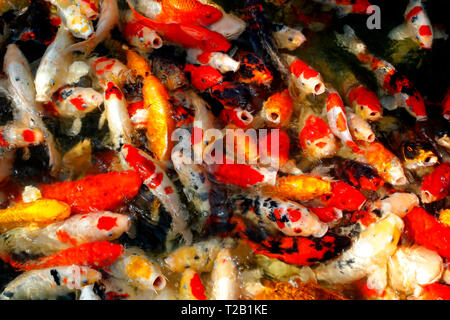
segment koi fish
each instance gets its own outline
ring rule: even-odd
[[[361,85],[352,87],[347,91],[346,96],[348,100],[350,105],[358,116],[367,121],[375,121],[379,120],[382,116],[382,110],[380,102],[376,94],[372,91],[368,89],[363,85]]]
[[[326,103],[327,117],[330,128],[334,135],[338,137],[344,144],[352,148],[355,153],[359,150],[358,146],[354,143],[348,127],[344,105],[342,100],[338,93],[334,90],[330,90],[327,99]]]
[[[386,61],[377,58],[368,51],[367,47],[356,35],[352,28],[346,25],[344,28],[344,34],[336,34],[337,42],[344,48],[351,53],[353,53],[362,64],[364,66],[375,74],[378,84],[384,94],[391,96],[382,101],[383,106],[388,109],[392,109],[398,106],[402,106],[413,116],[419,121],[423,121],[427,118],[424,100],[420,93],[408,79],[397,71],[393,65]]]
[[[269,97],[263,104],[261,112],[261,116],[269,126],[277,128],[285,127],[290,122],[293,110],[294,101],[290,95],[287,89],[281,92],[276,93]]]
[[[20,123],[31,128],[35,127],[41,130],[44,134],[49,157],[49,164],[51,168],[51,174],[55,176],[61,167],[61,156],[57,148],[53,136],[44,123],[41,117],[43,110],[41,106],[35,101],[36,93],[30,68],[27,60],[16,44],[9,44],[4,59],[4,64],[3,69],[8,77],[8,93],[11,97],[16,110],[14,116],[16,125]]]
[[[117,84],[120,88],[127,79],[128,72],[128,68],[122,63],[116,59],[104,57],[94,57],[88,60],[89,67],[91,67],[94,75],[100,82],[110,81]]]
[[[94,211],[109,210],[113,210],[126,201],[131,199],[136,196],[141,186],[142,182],[138,174],[131,170],[120,172],[113,172],[89,176],[77,181],[58,182],[53,184],[41,184],[38,186],[44,198],[60,200],[70,205],[72,209],[73,213],[88,213]]]
[[[367,0],[358,0],[354,1],[346,0],[312,0],[315,2],[325,5],[329,6],[338,10],[338,14],[341,16],[344,16],[348,14],[368,14],[368,10],[372,4]]]
[[[172,223],[174,231],[181,234],[186,242],[189,243],[192,241],[192,235],[187,226],[186,218],[187,214],[183,204],[180,199],[175,186],[160,166],[147,154],[141,150],[137,149],[130,145],[124,145],[121,150],[121,153],[127,164],[137,172],[143,182],[156,197],[160,200],[172,217]]]
[[[207,65],[201,66],[195,66],[191,64],[186,64],[184,70],[185,72],[190,73],[190,80],[192,85],[200,91],[202,92],[218,84],[223,82],[224,79],[221,73],[212,67]]]
[[[147,1],[151,3],[143,3],[143,1],[138,1],[139,8],[143,11],[145,15],[154,20],[161,23],[165,23],[172,22],[196,25],[206,27],[220,20],[223,16],[222,12],[213,6],[208,5],[196,0],[188,0],[183,2],[171,0],[160,0],[156,1]]]
[[[102,277],[101,273],[97,271],[87,267],[73,265],[36,270],[23,273],[16,278],[7,285],[0,296],[0,300],[33,300],[52,299],[56,300],[57,298],[81,289],[83,287],[99,281]]]
[[[417,196],[412,193],[397,192],[393,194],[375,202],[373,206],[373,211],[378,210],[382,216],[392,213],[402,218],[408,214],[414,208],[419,205],[419,200]]]
[[[411,38],[418,41],[422,49],[431,49],[433,40],[433,28],[429,19],[426,13],[423,5],[421,0],[410,0],[404,14],[405,19],[405,23],[393,29],[388,35],[388,37],[394,40],[402,40],[406,38]]]
[[[248,188],[256,185],[263,184],[274,185],[276,176],[276,171],[270,168],[258,167],[245,164],[241,164],[237,163],[227,164],[224,159],[223,164],[218,164],[209,169],[213,173],[214,177],[219,183],[228,184],[234,185],[243,188]]]
[[[358,141],[368,142],[370,143],[374,141],[376,137],[370,125],[364,120],[354,113],[347,111],[348,128],[353,138]]]
[[[297,89],[306,94],[310,94],[319,95],[325,92],[325,86],[322,77],[319,72],[313,69],[307,64],[303,61],[299,59],[294,56],[286,54],[282,54],[283,59],[289,67],[290,74],[294,84]]]
[[[449,194],[450,190],[450,163],[445,162],[434,168],[433,172],[425,176],[422,183],[421,188],[420,194],[422,202],[427,203],[435,202],[444,198]]]
[[[12,123],[5,126],[0,126],[0,148],[10,150],[20,148],[35,146],[43,143],[45,138],[43,133],[40,129],[36,128],[31,128],[25,127]]]
[[[119,150],[123,145],[132,143],[133,128],[128,114],[127,103],[125,98],[122,92],[114,82],[110,81],[103,85],[104,91],[104,101],[106,118],[108,121],[108,125],[111,136],[111,139],[115,150]]]
[[[34,82],[36,90],[36,101],[41,102],[46,102],[50,101],[52,94],[65,83],[68,67],[72,62],[70,56],[63,54],[63,50],[74,43],[72,36],[64,26],[61,26],[58,31],[54,40],[47,48],[37,70]]]
[[[96,269],[101,269],[111,265],[122,254],[124,249],[121,245],[115,244],[105,241],[87,243],[60,251],[48,256],[39,259],[35,261],[29,261],[22,263],[10,260],[8,261],[15,269],[23,271],[28,271],[36,269],[42,269],[52,267],[75,265],[85,266]]]
[[[384,181],[370,165],[360,162],[349,160],[348,159],[341,161],[337,161],[334,163],[334,169],[332,170],[332,174],[335,179],[338,179],[343,181],[358,189],[376,191],[384,185]]]
[[[148,111],[148,122],[152,125],[148,125],[146,135],[148,139],[150,149],[157,160],[164,161],[169,159],[171,150],[173,145],[171,138],[175,125],[171,114],[172,108],[170,101],[170,97],[166,89],[159,79],[153,76],[146,60],[134,52],[129,50],[127,53],[127,63],[129,68],[138,75],[144,78],[142,90],[144,102],[144,106]]]
[[[212,288],[211,297],[214,300],[235,300],[239,298],[240,289],[240,285],[238,275],[238,269],[235,261],[233,261],[233,257],[230,249],[222,248],[218,253],[214,262],[215,267],[213,269],[211,275]]]
[[[131,221],[128,216],[110,212],[94,212],[87,214],[80,214],[72,216],[63,221],[53,223],[41,228],[35,230],[25,227],[12,229],[0,236],[0,248],[10,254],[19,255],[24,253],[33,255],[46,256],[58,251],[64,250],[79,245],[94,242],[114,240],[118,238],[129,229]]]
[[[0,229],[2,233],[17,227],[34,226],[44,226],[51,223],[65,219],[70,215],[71,211],[70,207],[65,203],[60,201],[49,199],[39,199],[30,203],[20,203],[6,209],[0,209]]]
[[[126,280],[130,285],[143,290],[149,290],[160,291],[165,288],[167,282],[158,265],[154,262],[150,260],[144,252],[144,251],[136,247],[132,247],[124,250],[123,254],[110,266],[109,274],[116,278]]]
[[[169,22],[165,23],[154,21],[138,13],[128,1],[127,1],[130,8],[133,12],[138,22],[154,30],[158,30],[158,32],[166,41],[176,43],[185,48],[196,48],[201,49],[204,53],[217,52],[221,51],[224,52],[228,51],[231,45],[221,34],[209,30],[202,27],[190,24]]]
[[[192,245],[188,245],[182,246],[169,254],[164,260],[165,265],[173,272],[183,272],[189,269],[191,269],[198,273],[209,272],[213,269],[215,260],[220,249],[222,241],[217,238],[210,238],[210,239],[193,243]]]
[[[446,226],[422,208],[420,207],[416,207],[404,218],[407,234],[414,242],[438,253],[443,257],[446,258],[450,257],[450,249],[449,245],[450,237],[450,227]]]
[[[309,208],[320,220],[321,221],[325,223],[332,223],[336,222],[342,218],[343,216],[342,210],[332,207],[312,207],[310,208]],[[329,224],[330,228],[333,224]]]
[[[289,136],[284,130],[276,131],[270,130],[266,135],[262,134],[259,137],[258,146],[258,150],[259,160],[261,164],[268,164],[273,167],[280,166],[282,171],[285,166],[289,166],[289,156],[290,148],[291,144]],[[295,168],[293,168],[292,172],[295,172]],[[274,142],[274,146],[272,145]]]
[[[273,37],[278,49],[286,49],[290,51],[294,51],[303,44],[306,40],[306,38],[301,31],[295,28],[292,28],[282,24],[273,24],[274,31],[273,33]]]
[[[302,205],[289,201],[285,201],[275,198],[263,196],[253,196],[237,195],[230,198],[234,209],[234,213],[245,215],[251,211],[265,224],[271,226],[271,229],[275,229],[280,231],[287,236],[301,236],[305,237],[312,236],[319,238],[324,236],[328,230],[328,226],[319,220],[315,214]]]
[[[323,195],[327,195],[331,194],[332,190],[332,183],[315,176],[301,175],[294,176],[290,176],[278,177],[276,185],[270,190],[281,197],[290,199],[296,201],[307,201],[319,197]]]
[[[366,197],[357,189],[346,183],[341,181],[333,181],[331,184],[331,195],[322,195],[322,199],[326,202],[327,206],[334,207],[341,210],[353,211],[361,209],[366,201]]]
[[[69,29],[73,36],[77,38],[87,39],[94,32],[94,28],[92,22],[86,16],[81,13],[80,7],[74,4],[69,0],[49,0],[52,4],[58,8],[58,13],[65,26]]]
[[[240,108],[232,107],[225,107],[221,112],[219,115],[219,119],[227,123],[234,125],[239,128],[243,129],[249,127],[252,123],[254,119],[253,115],[249,112]]]
[[[394,154],[384,147],[381,143],[377,142],[372,142],[369,146],[365,147],[363,151],[365,159],[369,165],[373,167],[382,178],[387,182],[395,186],[399,186],[407,184],[408,180],[405,175],[403,167],[401,162]]]
[[[299,134],[299,139],[300,145],[304,153],[310,157],[319,159],[323,158],[332,157],[336,153],[338,148],[335,137],[330,129],[324,120],[313,115],[310,115],[306,120],[304,125]]]
[[[259,57],[252,53],[243,51],[239,51],[237,58],[240,63],[240,67],[237,71],[238,73],[238,77],[237,81],[241,83],[254,84],[266,86],[270,86],[273,79],[271,72],[267,68]]]
[[[75,0],[76,5],[79,6],[81,14],[82,14],[90,20],[95,20],[98,18],[99,12],[98,0]]]
[[[127,22],[122,25],[122,32],[127,42],[141,52],[148,52],[153,49],[157,49],[163,47],[163,41],[156,31],[141,24],[137,22]]]
[[[75,51],[80,51],[87,55],[91,53],[99,43],[106,39],[109,35],[114,26],[118,24],[119,20],[119,12],[118,8],[117,1],[113,0],[102,0],[101,5],[100,13],[100,17],[96,26],[96,30],[94,34],[88,39],[84,41],[74,44],[64,50],[64,54],[68,54]]]
[[[163,58],[158,58],[156,57],[152,59],[151,67],[152,72],[161,82],[167,89],[170,93],[182,87],[186,84],[186,79],[182,67],[173,63]]]
[[[387,263],[390,256],[394,253],[397,248],[397,244],[404,226],[402,219],[392,214],[368,226],[359,236],[350,248],[337,258],[319,265],[313,270],[318,280],[334,284],[343,284],[353,282],[361,279],[368,276],[368,287],[379,291],[383,291],[387,284]]]
[[[430,284],[423,287],[423,291],[421,297],[419,297],[423,300],[450,300],[450,286],[445,284],[437,283],[438,282],[431,284]]]
[[[183,273],[180,281],[179,290],[179,295],[182,300],[207,300],[205,293],[205,288],[200,277],[198,273],[192,269],[186,269]]]
[[[326,235],[321,238],[313,238],[282,236],[270,237],[261,237],[260,231],[253,230],[243,224],[243,221],[234,217],[230,219],[230,224],[235,225],[237,234],[246,241],[252,249],[254,254],[261,254],[267,257],[280,260],[288,264],[300,266],[308,266],[320,261],[328,260],[339,254],[341,250],[349,245],[349,238],[340,236]]]

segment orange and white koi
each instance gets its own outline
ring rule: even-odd
[[[404,14],[405,22],[401,25],[395,28],[389,33],[388,37],[394,40],[402,40],[406,38],[411,38],[418,41],[422,49],[431,49],[433,41],[433,28],[427,14],[426,13],[423,5],[422,0],[410,0]]]
[[[290,51],[294,51],[303,44],[306,40],[306,38],[301,31],[295,28],[292,28],[282,24],[273,24],[274,29],[273,36],[274,40],[276,44],[279,49],[286,49]]]
[[[211,274],[212,290],[211,295],[211,299],[216,300],[236,300],[239,298],[240,290],[240,284],[238,276],[238,268],[237,263],[233,261],[233,257],[230,249],[222,248],[218,253],[214,263],[215,266]]]
[[[328,231],[328,226],[319,220],[317,216],[304,206],[290,201],[284,201],[280,199],[265,196],[241,195],[236,195],[231,198],[233,205],[234,213],[245,215],[251,212],[257,216],[264,224],[269,225],[271,229],[275,229],[280,231],[287,236],[301,236],[305,237],[312,236],[320,238]]]
[[[17,270],[27,271],[52,267],[76,265],[84,266],[96,269],[101,269],[111,265],[123,253],[124,249],[121,245],[116,244],[105,241],[95,242],[87,243],[56,252],[48,256],[34,260],[28,261],[24,263],[19,262],[8,259],[8,262]]]
[[[381,143],[377,142],[373,142],[363,149],[363,153],[365,158],[365,161],[376,170],[379,175],[387,182],[395,186],[400,186],[408,184],[408,179],[406,178],[402,164],[400,160],[390,151],[384,147]]]
[[[99,281],[102,277],[101,273],[93,269],[86,267],[74,265],[70,266],[54,267],[45,269],[35,270],[23,273],[8,284],[5,288],[0,296],[0,300],[32,300],[53,299],[55,300],[59,297],[79,290],[83,287]]]
[[[223,15],[221,11],[214,7],[203,3],[197,0],[178,1],[174,0],[161,0],[155,1],[152,0],[148,1],[138,1],[138,9],[142,10],[146,16],[158,22],[166,23],[170,22],[190,24],[206,27],[216,22],[221,19]]]
[[[335,90],[331,89],[328,93],[326,104],[327,115],[328,123],[333,134],[337,137],[346,145],[352,148],[353,151],[357,151],[358,149],[352,138],[348,125],[343,101],[339,95]]]
[[[402,218],[408,214],[414,208],[419,205],[419,199],[416,195],[412,193],[397,192],[389,196],[375,202],[372,207],[372,211],[378,210],[382,216],[392,213]]]
[[[347,50],[355,55],[362,65],[374,73],[381,91],[386,95],[381,101],[384,108],[393,109],[399,106],[403,107],[413,116],[419,121],[427,119],[426,110],[424,100],[421,94],[409,80],[403,75],[398,72],[393,65],[386,61],[380,59],[371,54],[368,50],[366,45],[358,38],[353,30],[348,25],[344,25],[344,34],[336,34],[337,42]]]
[[[179,287],[179,291],[180,299],[185,300],[207,300],[205,293],[205,288],[203,284],[200,276],[197,272],[192,269],[186,269],[183,273],[180,282]]]
[[[146,135],[148,139],[149,147],[157,160],[164,161],[170,159],[170,154],[173,144],[171,138],[175,125],[171,112],[173,107],[170,101],[170,97],[166,89],[159,79],[152,74],[147,61],[135,52],[129,50],[127,53],[127,64],[131,71],[137,75],[143,77],[144,81],[142,89],[144,104],[144,108],[148,110],[148,123]]]
[[[45,143],[48,149],[49,159],[49,164],[53,175],[57,174],[61,167],[61,156],[56,146],[53,136],[42,121],[43,109],[35,100],[36,92],[29,64],[25,57],[16,44],[9,44],[4,59],[3,71],[7,74],[8,80],[7,85],[8,93],[11,97],[16,110],[14,116],[16,124],[22,124],[31,128],[38,128],[44,133],[45,139]]]
[[[0,231],[5,232],[16,227],[35,226],[44,226],[54,222],[62,220],[68,217],[71,212],[69,205],[60,201],[49,199],[39,199],[30,203],[20,203],[6,209],[0,209]]]
[[[221,112],[219,116],[219,118],[225,122],[236,126],[239,128],[245,128],[249,127],[252,123],[254,119],[253,115],[248,111],[240,108],[232,107],[225,107]]]
[[[319,72],[311,68],[308,64],[294,56],[286,54],[281,54],[283,59],[289,67],[289,69],[293,82],[298,90],[306,94],[310,94],[319,95],[325,92],[325,86],[322,78]]]
[[[72,1],[68,0],[47,0],[58,8],[58,13],[65,26],[67,27],[74,37],[79,38],[86,39],[94,33],[94,28],[92,22],[86,16],[81,13],[80,7],[75,4],[72,4]]]
[[[213,6],[222,12],[222,18],[206,27],[210,30],[218,33],[224,36],[227,40],[232,41],[230,40],[235,40],[245,31],[246,27],[246,23],[240,18],[236,15],[232,13],[228,13],[223,10],[218,4],[211,0],[198,0],[202,3],[208,5]]]
[[[212,52],[208,54],[204,54],[200,49],[192,48],[187,50],[187,62],[193,64],[208,65],[221,72],[221,73],[234,72],[238,70],[240,66],[240,62],[235,60],[228,55],[224,53],[220,52]]]
[[[187,213],[180,199],[175,186],[160,166],[147,154],[141,150],[137,149],[132,146],[127,144],[122,147],[121,153],[127,164],[139,174],[143,182],[156,197],[161,201],[172,217],[172,224],[175,232],[180,233],[184,239],[189,244],[192,240],[192,235],[190,231],[187,227],[186,217]]]
[[[362,85],[351,87],[346,93],[346,97],[350,105],[358,116],[367,121],[375,121],[379,120],[382,116],[382,111],[381,104],[376,94],[361,84]]]
[[[0,126],[0,149],[9,149],[9,150],[39,145],[44,142],[44,134],[40,129],[36,128],[31,128],[25,127],[12,123],[5,126]]]
[[[421,198],[422,202],[427,203],[435,202],[444,198],[449,194],[450,190],[450,162],[444,162],[436,167],[433,172],[425,176],[422,183],[421,188]]]
[[[147,290],[160,291],[165,288],[166,284],[165,276],[162,273],[160,268],[156,262],[151,261],[144,251],[136,247],[131,247],[124,250],[123,254],[111,265],[108,271],[115,278],[126,280],[130,285],[143,290]]]
[[[312,0],[315,2],[325,5],[329,6],[338,10],[338,15],[343,16],[349,14],[368,14],[367,12],[371,5],[368,0]]]
[[[404,225],[402,219],[396,215],[390,214],[384,218],[370,225],[364,230],[363,230],[350,249],[346,251],[337,258],[319,265],[313,270],[317,278],[317,280],[335,284],[344,284],[359,280],[367,276],[367,280],[369,288],[374,289],[380,292],[387,286],[387,263],[389,258],[396,250]]]
[[[127,67],[123,63],[116,59],[110,58],[102,56],[104,57],[94,57],[88,60],[88,63],[92,70],[94,75],[100,82],[111,81],[115,83],[120,87],[121,87],[127,79],[129,71]]]
[[[110,34],[111,30],[119,23],[119,12],[117,2],[116,0],[102,0],[101,4],[100,15],[96,28],[95,32],[90,38],[86,40],[72,45],[64,50],[64,55],[75,51],[80,51],[87,55],[91,53],[99,43],[106,39]]]
[[[34,229],[25,227],[12,229],[0,236],[0,250],[4,250],[11,255],[15,255],[26,254],[38,256],[46,256],[52,254],[57,251],[64,250],[79,245],[92,242],[105,241],[110,241],[118,238],[129,229],[131,223],[130,218],[126,215],[109,212],[94,212],[87,214],[78,214],[70,217],[63,221],[53,223],[38,229]]]
[[[135,47],[138,51],[143,52],[148,52],[153,49],[157,49],[163,46],[163,41],[155,30],[143,25],[135,20],[133,13],[129,10],[124,16],[124,20],[121,25],[121,29],[124,36],[128,43]]]
[[[350,132],[353,138],[358,141],[362,141],[371,143],[375,140],[376,136],[373,131],[371,127],[365,120],[361,118],[356,114],[347,110],[347,114],[348,126]]]
[[[293,110],[294,101],[290,95],[287,89],[281,92],[276,93],[271,96],[264,102],[263,107],[261,111],[261,116],[270,127],[280,128],[285,126],[290,123],[291,118]]]
[[[306,120],[304,125],[299,134],[299,139],[300,145],[302,149],[305,154],[312,158],[318,159],[332,157],[336,153],[338,148],[336,140],[334,136],[326,122],[322,119],[311,114]]]
[[[72,36],[64,26],[61,25],[54,40],[47,48],[37,70],[34,82],[36,90],[36,101],[42,102],[46,102],[50,101],[52,94],[64,84],[67,73],[68,67],[72,63],[70,55],[66,55],[62,53],[65,48],[74,43]]]
[[[104,87],[104,101],[106,118],[108,121],[108,125],[111,136],[111,139],[115,150],[119,150],[123,145],[132,143],[133,129],[130,118],[129,117],[126,100],[122,92],[114,82],[108,81]]]

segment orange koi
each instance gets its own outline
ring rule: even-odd
[[[195,0],[185,0],[181,1],[177,0],[157,0],[161,5],[161,12],[156,17],[157,22],[171,22],[184,23],[203,26],[204,27],[208,26],[220,20],[223,16],[222,12],[218,9],[212,6],[203,4],[199,1]]]
[[[276,93],[271,96],[264,102],[261,114],[264,119],[268,125],[278,128],[283,127],[290,123],[291,117],[293,112],[294,102],[287,89],[281,92]]]

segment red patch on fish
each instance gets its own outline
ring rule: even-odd
[[[121,100],[123,97],[123,95],[120,89],[112,82],[108,82],[107,85],[107,87],[105,91],[105,98],[106,100],[110,99],[111,95],[116,95],[117,99]]]
[[[201,300],[206,300],[207,298],[205,294],[205,290],[200,277],[196,272],[192,278],[191,278],[190,282],[190,286],[192,294],[196,299]]]
[[[117,226],[117,218],[109,217],[101,217],[98,219],[97,228],[100,230],[104,230],[109,231],[116,226]]]
[[[58,230],[56,233],[58,240],[59,240],[63,243],[69,243],[76,247],[77,243],[76,239],[70,237],[69,235],[65,230],[61,229],[62,230]]]
[[[69,102],[77,108],[75,109],[79,109],[78,110],[82,111],[86,108],[86,104],[84,100],[80,94],[78,97],[70,99]]]

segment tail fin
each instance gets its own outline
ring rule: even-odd
[[[354,31],[350,26],[346,25],[343,26],[344,33],[342,34],[335,33],[336,38],[339,45],[348,51],[356,55],[357,54],[366,53],[367,49],[366,45],[357,37]]]

